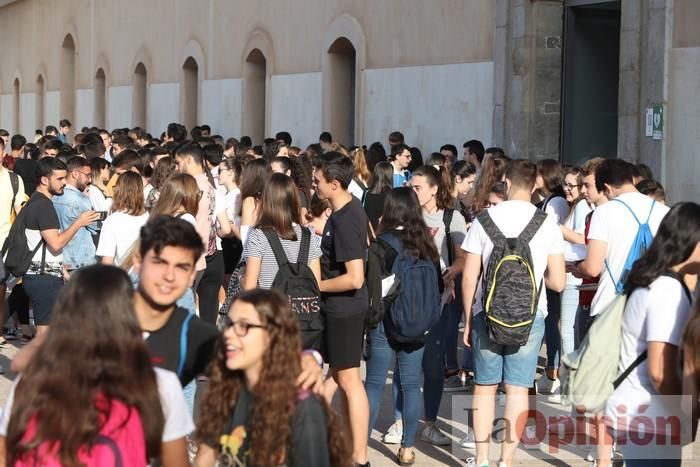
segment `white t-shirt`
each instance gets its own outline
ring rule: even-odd
[[[217,216],[217,224],[218,222],[218,216],[221,212],[225,212],[228,219],[230,221],[236,222],[236,213],[240,211],[240,206],[241,202],[239,189],[235,188],[229,192],[225,192],[225,187],[223,192],[217,189],[216,194],[216,203],[215,216]],[[221,238],[217,236],[216,241],[218,250],[222,250],[221,242]],[[240,218],[238,218],[238,223],[240,223]]]
[[[585,221],[586,217],[592,210],[592,209],[585,199],[580,199],[574,206],[564,223],[565,227],[579,234],[585,234]],[[567,273],[567,285],[578,285],[582,283],[582,279],[577,278],[570,273]],[[574,248],[573,244],[566,242],[570,244],[566,248],[567,251]],[[585,249],[585,245],[579,245],[575,248],[580,248]]]
[[[162,437],[162,442],[169,442],[183,437],[193,432],[195,428],[194,423],[187,407],[181,385],[175,373],[159,368],[154,368],[165,422]],[[15,390],[21,376],[17,376],[12,384],[0,419],[0,436],[6,437],[9,420],[12,412]]]
[[[359,200],[362,201],[363,195],[365,190],[363,190],[361,186],[353,179],[350,183],[348,187],[348,192],[349,192]]]
[[[649,288],[636,289],[631,295],[624,312],[622,331],[621,356],[619,366],[619,374],[628,368],[643,351],[647,350],[649,342],[663,342],[680,347],[683,330],[690,313],[691,304],[681,284],[674,278],[662,276],[652,282]],[[618,406],[625,405],[627,421],[631,420],[639,411],[641,405],[650,405],[642,414],[652,420],[678,413],[678,408],[674,408],[667,399],[653,396],[660,396],[649,379],[648,359],[638,365],[620,385],[609,399],[606,408],[606,415],[615,420],[618,415]]]
[[[429,213],[423,212],[423,218],[427,226],[440,255],[440,266],[442,271],[449,266],[448,248],[458,247],[464,240],[467,230],[466,221],[459,211],[454,210],[450,227],[450,233],[452,241],[452,245],[448,245],[446,235],[444,219],[444,210],[439,210],[433,213]]]
[[[611,273],[605,267],[601,273],[597,291],[591,304],[590,315],[594,316],[601,312],[614,298],[616,294],[615,283],[619,280],[630,249],[638,231],[638,225],[629,210],[621,202],[611,201],[598,207],[592,216],[588,236],[588,240],[599,240],[607,243],[607,250],[606,261]],[[652,234],[655,235],[662,220],[670,208],[659,203],[655,203],[650,218],[649,215],[653,200],[647,196],[637,192],[623,193],[616,198],[630,207],[642,224],[649,218],[649,224]]]
[[[111,208],[112,204],[112,198],[106,198],[102,191],[98,188],[91,185],[86,190],[92,206],[95,211],[104,211],[109,212]]]
[[[535,279],[537,284],[543,279],[549,256],[563,254],[563,236],[553,216],[548,216],[529,244],[530,247]],[[513,238],[519,236],[532,218],[537,208],[529,202],[512,200],[487,209],[489,214],[496,225],[507,238]],[[475,219],[462,245],[462,249],[470,253],[481,255],[483,270],[488,267],[489,258],[494,245],[477,219]],[[482,281],[479,279],[472,314],[476,315],[482,311]],[[547,316],[547,300],[543,281],[538,306],[539,312]]]
[[[139,237],[141,227],[148,221],[149,214],[145,213],[139,216],[134,216],[121,212],[116,212],[109,215],[103,223],[98,244],[96,255],[102,257],[113,257],[115,265],[119,265],[125,258],[131,248]]]
[[[3,244],[9,233],[11,225],[10,220],[12,199],[14,194],[10,177],[10,173],[8,169],[4,168],[0,168],[0,246]],[[18,190],[15,199],[15,207],[18,212],[25,197],[25,193],[23,180],[21,176],[17,175],[18,183]]]
[[[553,217],[557,224],[563,224],[565,221],[569,213],[569,207],[568,203],[564,197],[556,196],[551,198],[546,203],[544,211],[549,215]]]

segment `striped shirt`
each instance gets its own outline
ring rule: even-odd
[[[258,281],[258,287],[269,290],[279,269],[272,249],[262,229],[254,228],[250,230],[243,254],[245,258],[251,257],[262,258],[261,265]],[[297,238],[295,241],[280,239],[283,248],[288,258],[291,263],[296,263],[298,258],[301,241],[301,227],[297,224],[292,224]],[[308,264],[321,257],[321,237],[312,232],[309,250]]]

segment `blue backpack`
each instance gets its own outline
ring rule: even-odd
[[[391,234],[382,234],[379,238],[385,242],[398,253],[390,272],[395,275],[396,294],[384,319],[384,325],[386,336],[397,343],[408,344],[423,344],[429,331],[440,320],[440,299],[438,275],[435,265],[429,260],[417,259],[406,254],[401,241],[395,236]]]
[[[616,292],[618,295],[624,292],[624,285],[631,270],[635,262],[647,252],[653,240],[653,236],[649,224],[650,217],[656,203],[655,199],[652,203],[649,213],[645,222],[642,224],[628,204],[615,197],[612,202],[619,202],[629,210],[638,226],[638,230],[628,254],[619,278],[616,280],[612,272],[606,259],[605,263],[605,267],[612,280],[615,285]]]

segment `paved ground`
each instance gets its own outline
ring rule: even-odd
[[[466,405],[466,393],[446,393],[443,399],[438,423],[450,436],[453,441],[452,446],[442,448],[433,446],[418,440],[416,444],[417,456],[415,465],[421,467],[444,466],[467,466],[465,459],[475,454],[458,448],[457,441],[465,435],[465,425],[459,421],[463,412],[457,409]],[[388,377],[381,413],[370,441],[370,461],[374,467],[396,466],[395,455],[398,449],[398,445],[388,446],[380,441],[381,434],[394,422],[391,408],[391,390],[390,381]],[[548,453],[549,447],[541,444],[539,450],[531,450],[519,449],[516,458],[515,466],[586,466],[590,464],[583,459],[585,453],[584,449],[576,447],[562,448],[560,454],[552,455]],[[4,404],[14,375],[9,372],[9,362],[20,346],[12,341],[10,346],[0,351],[0,364],[6,371],[0,378],[0,403]],[[547,414],[563,414],[567,413],[562,407],[542,402],[544,398],[538,398],[537,409]],[[696,442],[692,448],[693,460],[684,461],[684,466],[700,466],[700,443]],[[498,459],[498,445],[492,445],[492,459]],[[452,411],[455,407],[457,416],[453,418]]]

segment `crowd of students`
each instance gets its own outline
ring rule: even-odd
[[[463,154],[448,143],[426,158],[397,131],[388,135],[389,146],[345,147],[326,132],[304,150],[292,145],[292,136],[284,131],[254,147],[249,137],[223,139],[204,125],[190,131],[173,122],[158,139],[142,130],[84,128],[67,143],[71,123],[62,120],[60,133],[51,128],[33,143],[16,134],[0,171],[0,240],[3,256],[0,314],[9,338],[26,343],[11,364],[17,376],[0,420],[0,458],[7,465],[146,465],[154,461],[164,465],[368,465],[368,441],[377,421],[388,371],[392,371],[392,424],[382,436],[383,443],[401,445],[395,457],[400,466],[414,464],[416,439],[438,446],[451,446],[450,428],[437,423],[443,393],[474,392],[473,421],[459,445],[476,456],[469,462],[486,467],[497,402],[503,401],[506,426],[498,466],[510,467],[522,437],[532,438],[534,427],[526,425],[530,390],[549,396],[549,402],[567,404],[571,391],[561,384],[560,369],[585,350],[616,297],[627,296],[620,340],[619,372],[625,375],[595,419],[599,428],[589,459],[600,467],[612,464],[620,404],[647,408],[660,417],[673,415],[655,396],[689,394],[697,407],[700,330],[695,289],[700,265],[700,205],[686,201],[667,208],[663,189],[646,166],[595,157],[574,168],[552,160],[531,161],[509,158],[502,149],[473,140],[463,143]],[[648,450],[619,445],[627,465],[655,465]],[[680,445],[666,444],[663,465],[681,465]],[[547,352],[544,373],[537,377],[538,359],[543,344]]]

